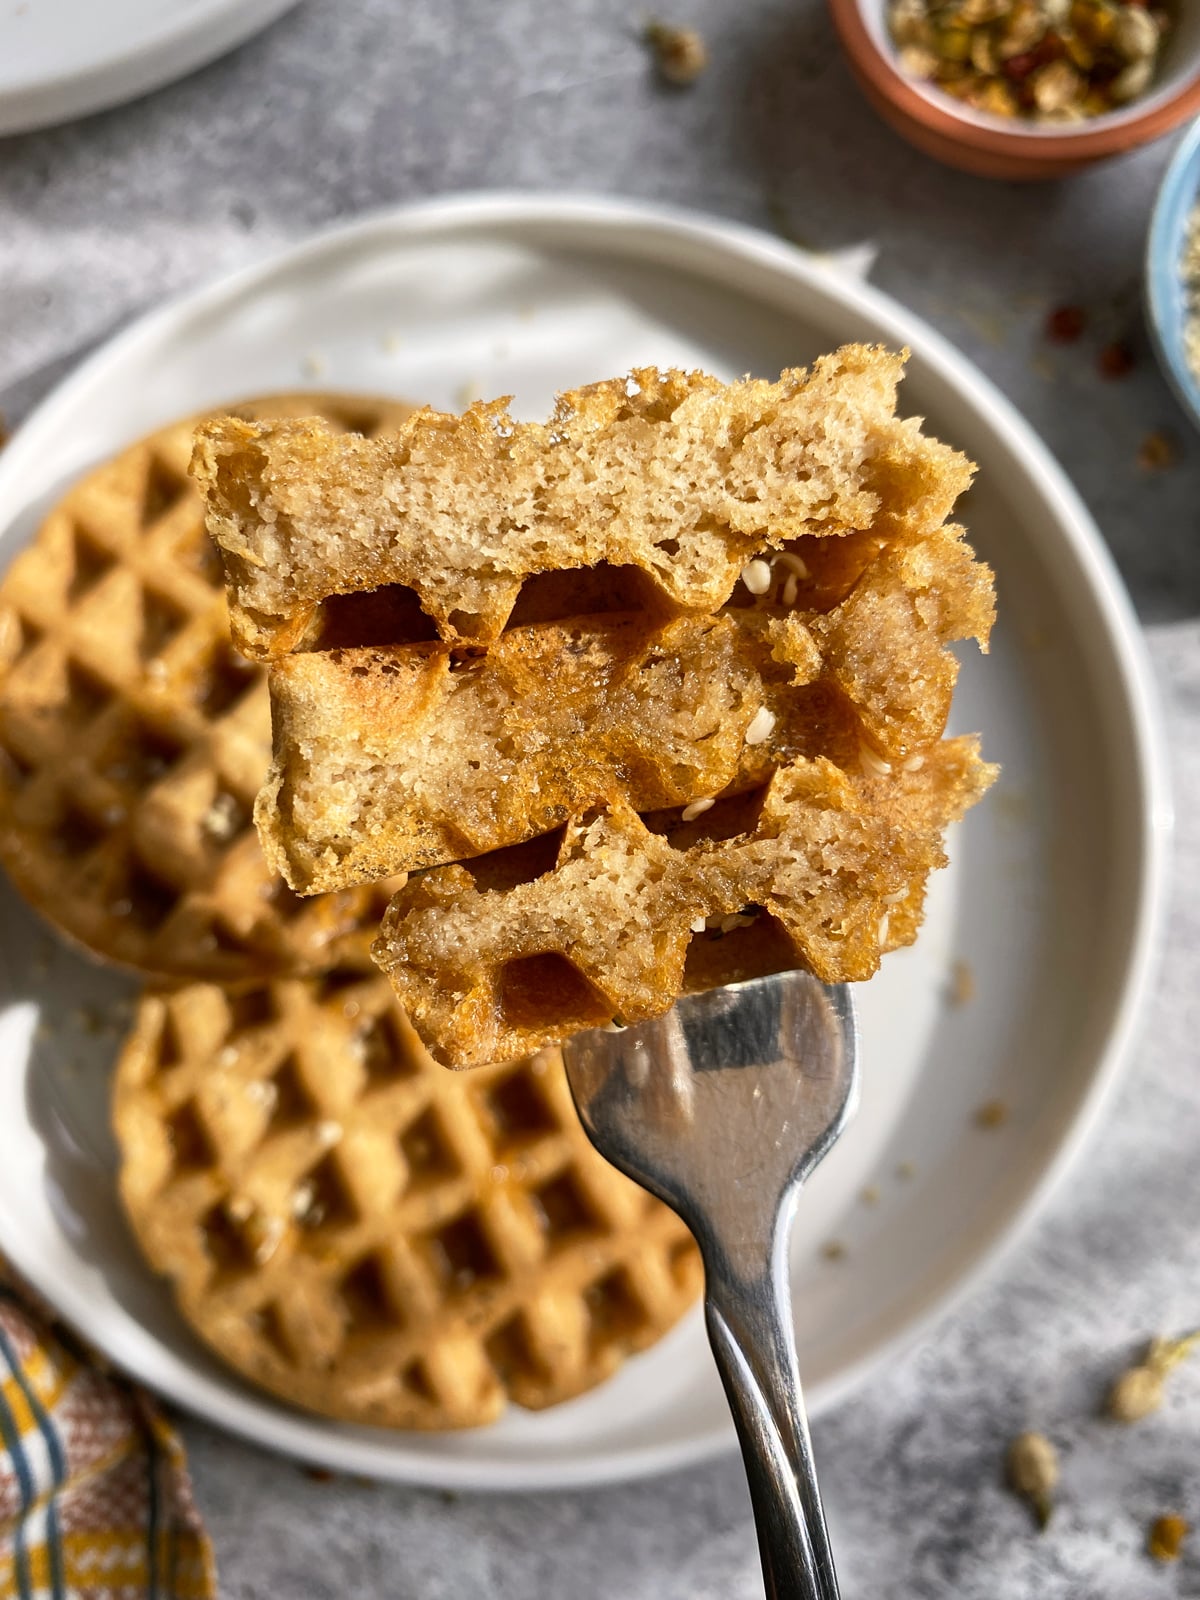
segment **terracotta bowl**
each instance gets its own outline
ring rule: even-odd
[[[971,110],[934,87],[911,79],[900,73],[886,21],[886,0],[828,0],[832,16],[853,71],[867,97],[880,115],[915,147],[945,163],[982,176],[1019,180],[1060,177],[1155,140],[1200,111],[1200,7],[1195,0],[1176,0],[1176,21],[1165,46],[1158,76],[1150,92],[1121,109],[1069,126],[1009,120]]]

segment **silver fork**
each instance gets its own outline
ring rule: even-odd
[[[589,1138],[606,1158],[673,1208],[688,1223],[706,1264],[706,1325],[739,1436],[755,1514],[766,1591],[771,1600],[837,1600],[839,1591],[819,1492],[797,1369],[788,1278],[788,1242],[798,1189],[838,1138],[853,1112],[857,1091],[857,1039],[852,1003],[846,988],[827,988],[805,973],[789,972],[683,998],[665,1017],[619,1030],[591,1030],[575,1035],[563,1048],[571,1089]]]

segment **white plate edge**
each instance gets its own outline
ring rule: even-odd
[[[239,46],[297,4],[300,0],[219,0],[207,12],[188,18],[175,31],[160,33],[121,54],[111,55],[89,66],[45,77],[20,88],[0,90],[0,137],[33,132],[119,106],[191,74]]]

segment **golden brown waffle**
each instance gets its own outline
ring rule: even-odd
[[[564,1401],[610,1376],[628,1355],[655,1342],[695,1299],[702,1282],[697,1250],[678,1217],[603,1162],[581,1131],[557,1053],[467,1075],[448,1074],[425,1053],[382,977],[335,971],[322,979],[279,981],[235,992],[200,984],[143,1000],[115,1076],[114,1121],[122,1157],[120,1193],[150,1264],[170,1278],[183,1314],[220,1356],[248,1378],[299,1406],[354,1421],[429,1430],[494,1421],[509,1400],[534,1409]]]
[[[232,651],[219,564],[206,533],[199,496],[186,473],[195,418],[166,428],[91,472],[54,509],[0,584],[0,857],[26,898],[62,931],[102,957],[160,974],[231,978],[324,965],[377,918],[382,894],[362,891],[305,902],[265,865],[251,822],[252,801],[269,763],[269,712],[263,672]],[[394,402],[309,395],[260,400],[241,408],[246,415],[277,417],[320,412],[330,428],[395,426],[410,409]]]
[[[390,436],[368,441],[335,435],[316,422],[261,424],[222,418],[200,429],[192,469],[206,494],[210,530],[223,550],[235,642],[249,656],[266,659],[337,635],[343,642],[490,641],[498,637],[518,602],[558,573],[605,564],[624,570],[674,611],[711,612],[728,599],[748,559],[806,534],[837,535],[868,528],[883,539],[914,540],[940,526],[971,474],[964,458],[894,414],[902,357],[874,347],[849,346],[806,370],[789,371],[776,383],[747,379],[727,386],[704,374],[646,369],[564,395],[547,425],[514,423],[502,402],[473,405],[461,418],[424,409]],[[363,616],[350,597],[374,591]]]
[[[280,658],[270,672],[275,762],[255,812],[267,856],[298,892],[311,893],[468,858],[547,832],[613,792],[639,812],[689,805],[759,786],[797,754],[823,754],[823,725],[811,685],[833,685],[857,718],[860,738],[885,762],[901,762],[941,738],[958,667],[946,643],[973,635],[985,641],[994,611],[990,572],[974,559],[955,527],[900,548],[860,540],[855,560],[848,539],[793,540],[772,568],[761,564],[770,588],[755,598],[742,583],[719,616],[671,618],[629,611],[512,626],[484,652],[465,653],[440,644],[314,650]],[[614,598],[584,594],[576,603]]]
[[[373,952],[422,1037],[439,1059],[456,1068],[516,1056],[584,1027],[641,1020],[665,1012],[682,991],[710,988],[771,971],[803,967],[830,983],[871,977],[883,951],[913,942],[920,924],[927,874],[945,863],[943,833],[993,781],[996,770],[980,761],[974,738],[944,740],[899,768],[883,772],[875,756],[856,774],[826,757],[799,758],[776,772],[762,791],[724,800],[687,823],[678,811],[642,819],[618,798],[541,840],[410,878],[391,905]],[[855,738],[852,717],[837,731],[839,708],[829,703],[830,744]]]
[[[334,441],[319,426],[215,423],[200,433],[195,461],[230,581],[239,638],[272,661],[275,764],[256,813],[270,856],[303,891],[429,867],[394,899],[374,953],[433,1053],[454,1066],[518,1056],[587,1024],[661,1014],[683,990],[796,964],[831,982],[869,978],[885,950],[915,938],[928,872],[943,862],[942,832],[992,781],[973,740],[942,742],[957,670],[948,643],[973,635],[985,646],[994,611],[990,574],[945,517],[972,470],[963,458],[894,415],[902,357],[858,345],[772,384],[646,372],[564,396],[548,427],[517,426],[497,407],[477,407],[460,420],[423,413],[388,440]]]

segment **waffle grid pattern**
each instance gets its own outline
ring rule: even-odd
[[[603,1162],[585,1138],[556,1052],[464,1075],[447,1073],[422,1047],[382,978],[349,969],[306,980],[279,980],[234,993],[202,984],[145,999],[118,1068],[113,1114],[123,1157],[121,1194],[152,1265],[173,1278],[180,1306],[199,1332],[245,1375],[297,1404],[353,1420],[416,1428],[464,1426],[492,1421],[510,1400],[532,1409],[554,1404],[595,1385],[671,1326],[699,1293],[701,1272],[695,1245],[677,1217]]]
[[[193,422],[166,428],[90,474],[51,512],[32,545],[18,556],[0,588],[0,856],[27,897],[66,933],[101,956],[158,974],[239,979],[267,970],[303,970],[325,964],[380,911],[387,895],[370,889],[307,902],[294,895],[264,862],[252,824],[253,801],[270,759],[269,711],[264,673],[231,648],[219,561],[205,531],[201,501],[186,474]],[[251,403],[242,410],[257,416],[319,411],[336,427],[393,425],[408,408],[306,396]]]

